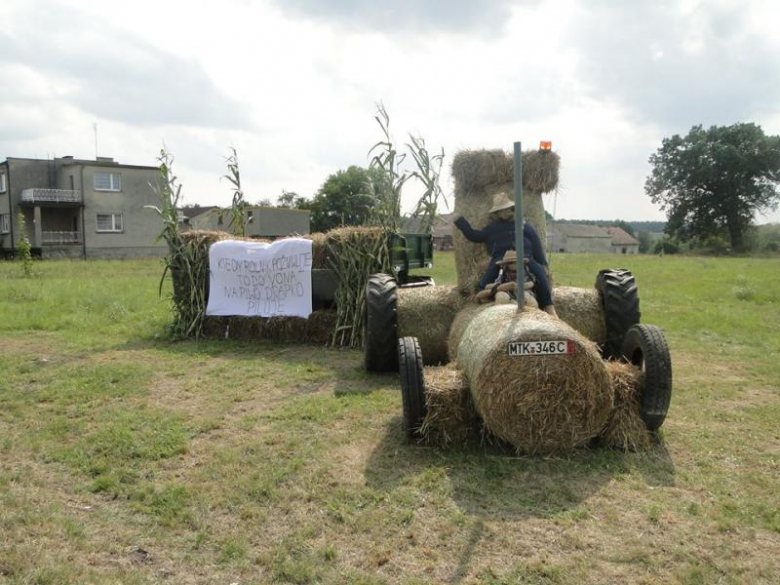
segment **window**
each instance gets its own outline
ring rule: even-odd
[[[247,218],[246,223],[253,223],[253,211],[249,210],[247,212]]]
[[[94,189],[98,191],[121,191],[121,175],[118,173],[114,173],[96,172],[94,175]]]
[[[0,173],[0,193],[2,193],[6,192],[7,188],[7,184],[6,175],[5,173]]]
[[[9,214],[0,214],[0,234],[6,234],[10,232],[9,218]]]
[[[123,232],[123,227],[122,214],[97,214],[97,232]]]

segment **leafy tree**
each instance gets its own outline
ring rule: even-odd
[[[653,243],[652,237],[648,231],[640,231],[637,236],[639,243],[639,253],[647,253],[651,250]]]
[[[346,170],[341,170],[334,174],[330,175],[320,188],[314,198],[309,205],[311,212],[311,231],[326,231],[342,225],[362,225],[368,222],[371,215],[372,207],[376,200],[372,179],[382,180],[379,171],[368,170],[357,166],[351,166]]]
[[[679,245],[671,239],[665,237],[657,242],[654,247],[654,253],[658,254],[662,253],[667,254],[675,254],[679,253],[680,249]]]
[[[660,148],[650,158],[653,169],[645,184],[645,192],[668,213],[666,232],[683,240],[694,238],[705,239],[711,236],[727,235],[734,250],[743,250],[745,233],[752,221],[755,212],[776,209],[780,196],[777,188],[780,181],[780,136],[766,136],[760,126],[750,123],[742,123],[724,127],[714,126],[706,130],[700,125],[693,127],[685,138],[677,135],[664,139]]]
[[[292,191],[287,191],[283,189],[281,194],[277,199],[277,207],[289,209],[308,209],[311,204],[311,201],[303,197]]]

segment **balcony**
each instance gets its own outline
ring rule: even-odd
[[[82,201],[81,192],[77,190],[56,189],[42,188],[29,188],[22,190],[21,196],[21,203],[30,205],[49,204],[81,204]]]
[[[41,240],[43,245],[62,245],[77,244],[81,243],[80,238],[80,233],[75,231],[72,232],[68,231],[43,231],[41,234]]]

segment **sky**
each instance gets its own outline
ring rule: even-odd
[[[185,203],[230,205],[231,194],[225,161],[232,146],[237,150],[247,200],[275,199],[286,189],[311,198],[329,175],[351,165],[368,166],[370,147],[383,137],[374,117],[379,101],[388,109],[395,141],[402,147],[410,133],[424,137],[431,151],[445,150],[442,188],[451,196],[450,163],[461,149],[502,148],[510,152],[516,140],[529,149],[548,139],[562,158],[559,191],[545,196],[546,209],[558,218],[662,220],[666,214],[643,193],[649,157],[667,136],[687,133],[691,127],[755,122],[769,134],[780,134],[780,4],[773,0],[633,0],[396,0],[387,4],[366,0],[133,0],[1,0],[0,15],[0,157],[111,156],[122,163],[154,166],[163,144],[173,155]],[[404,194],[404,209],[411,209],[418,189],[410,184]],[[759,223],[780,221],[780,211],[757,217]]]

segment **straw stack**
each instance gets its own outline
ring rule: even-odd
[[[514,198],[513,175],[513,156],[501,150],[482,150],[474,151],[464,150],[455,155],[452,166],[452,171],[455,182],[455,213],[466,218],[474,229],[482,229],[490,222],[489,211],[493,203],[493,195],[504,190],[510,197]],[[543,243],[546,243],[546,226],[544,209],[541,194],[556,189],[558,182],[559,156],[552,152],[527,151],[523,155],[523,211],[525,219],[536,229]],[[468,242],[456,227],[453,231],[453,239],[459,288],[472,295],[481,276],[487,268],[489,257],[483,244]]]
[[[427,412],[420,429],[420,435],[426,443],[443,447],[464,443],[474,432],[476,425],[475,416],[470,398],[468,381],[453,363],[445,366],[433,367],[426,367],[424,371],[425,393]]]
[[[553,298],[558,317],[593,342],[603,344],[606,339],[606,325],[601,297],[596,289],[588,289],[564,286],[553,289]]]
[[[628,451],[641,451],[648,450],[652,443],[652,435],[645,424],[641,417],[641,400],[644,381],[644,376],[641,370],[631,364],[615,361],[609,361],[606,365],[615,397],[614,410],[601,436],[606,446],[617,449]]]
[[[216,335],[223,338],[227,327],[232,323],[235,337],[273,339],[289,341],[321,341],[342,347],[358,347],[361,343],[362,326],[365,309],[365,285],[370,274],[388,271],[390,266],[390,233],[378,228],[356,227],[343,227],[323,234],[319,233],[301,236],[312,241],[312,269],[334,269],[338,279],[336,294],[336,311],[310,317],[311,324],[304,325],[300,319],[289,317],[266,319],[259,317],[236,318],[230,323],[223,319],[205,317],[209,282],[208,257],[210,246],[216,242],[229,239],[256,242],[268,241],[234,236],[225,232],[192,230],[181,234],[191,268],[189,273],[179,271],[174,274],[174,303],[180,313],[186,312],[189,320],[198,325],[191,328],[191,335]],[[330,326],[330,339],[323,339],[324,326]]]
[[[269,318],[236,316],[232,317],[206,317],[204,321],[204,335],[208,337],[241,340],[255,340],[259,339],[291,343],[309,343],[325,345],[329,343],[335,327],[337,318],[336,310],[319,310],[312,312],[308,319],[293,317],[273,317]]]
[[[456,314],[466,301],[456,286],[427,286],[425,287],[399,288],[397,299],[398,338],[410,336],[417,338],[421,347],[424,363],[429,366],[448,362],[447,340],[449,331]]]

